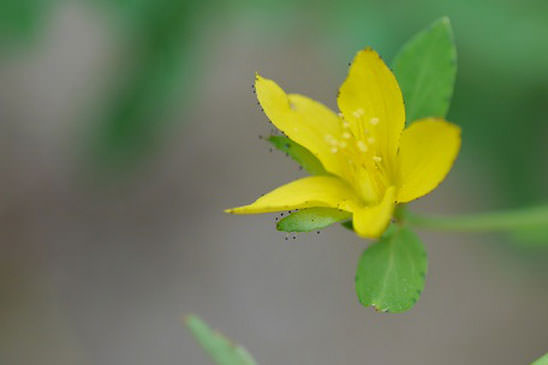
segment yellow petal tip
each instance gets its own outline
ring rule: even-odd
[[[380,58],[380,56],[377,51],[376,51],[370,46],[368,46],[363,49],[359,51],[357,55],[364,55],[364,56],[369,54],[374,55]]]

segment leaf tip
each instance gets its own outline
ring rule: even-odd
[[[451,23],[450,18],[447,16],[442,16],[439,20],[439,22],[446,25],[450,25]]]
[[[186,328],[193,332],[197,330],[198,328],[203,326],[203,322],[201,320],[197,315],[191,313],[189,314],[184,314],[181,319]]]

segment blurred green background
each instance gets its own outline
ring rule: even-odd
[[[546,351],[548,285],[547,252],[520,239],[506,237],[422,234],[430,255],[430,272],[423,298],[411,312],[398,316],[380,315],[359,306],[353,290],[354,267],[365,243],[341,229],[331,228],[319,235],[300,235],[296,242],[286,242],[267,216],[236,218],[222,214],[222,209],[246,201],[301,174],[295,165],[256,137],[270,131],[250,89],[255,70],[278,81],[286,90],[306,94],[334,108],[336,93],[355,51],[371,45],[388,61],[408,38],[442,15],[451,17],[458,49],[458,76],[449,119],[463,127],[463,149],[450,177],[434,194],[416,203],[417,209],[445,213],[519,207],[548,201],[548,125],[545,111],[548,98],[548,9],[547,1],[330,1],[36,0],[0,0],[0,230],[3,236],[0,245],[0,364],[141,364],[160,363],[207,364],[206,359],[177,320],[183,312],[196,312],[248,348],[261,363],[405,363],[410,364],[527,363]]]

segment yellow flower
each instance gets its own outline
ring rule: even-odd
[[[318,102],[297,94],[287,94],[273,81],[257,75],[255,85],[258,100],[272,123],[292,140],[305,147],[320,160],[329,175],[305,177],[282,186],[265,195],[248,205],[226,210],[234,214],[254,214],[315,207],[327,207],[340,209],[352,213],[354,230],[363,238],[377,238],[384,232],[390,221],[396,204],[409,202],[431,192],[447,175],[460,149],[460,128],[442,119],[428,118],[418,120],[404,130],[405,112],[402,95],[395,77],[376,52],[369,48],[357,53],[339,93],[337,101],[341,113],[337,114]]]

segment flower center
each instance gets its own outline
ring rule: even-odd
[[[375,117],[367,121],[363,120],[363,109],[357,109],[353,114],[359,121],[358,125],[352,130],[351,125],[340,113],[341,132],[337,137],[330,134],[325,134],[324,139],[329,146],[332,153],[339,155],[345,166],[346,173],[345,177],[348,181],[360,194],[366,203],[375,202],[381,200],[388,185],[388,177],[385,162],[379,152],[377,146],[377,141],[375,137],[375,130],[382,121]]]

